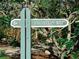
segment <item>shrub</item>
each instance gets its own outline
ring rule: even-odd
[[[0,57],[1,57],[5,55],[5,51],[4,50],[0,50]]]

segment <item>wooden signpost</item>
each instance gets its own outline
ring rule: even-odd
[[[30,12],[29,8],[23,8],[21,12],[21,19],[15,19],[11,21],[11,26],[15,28],[21,28],[21,59],[31,59],[31,27],[66,27],[68,25],[68,21],[65,19],[31,19]]]

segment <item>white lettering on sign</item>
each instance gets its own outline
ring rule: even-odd
[[[31,19],[31,27],[64,27],[68,26],[68,22],[69,24],[68,20],[64,19]],[[15,28],[20,28],[21,26],[21,19],[15,19],[11,21],[11,26]],[[27,21],[26,19],[26,22],[28,25]]]

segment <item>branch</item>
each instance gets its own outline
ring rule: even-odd
[[[2,13],[2,16],[6,16],[6,14],[2,11],[0,11],[0,16]]]

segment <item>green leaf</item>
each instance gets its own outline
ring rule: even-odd
[[[57,39],[58,43],[63,44],[68,40],[63,38],[58,38],[60,39]]]
[[[73,40],[72,40],[65,42],[65,44],[68,50],[73,46],[74,46],[74,44]]]
[[[71,54],[72,59],[78,59],[78,53],[74,52]]]

